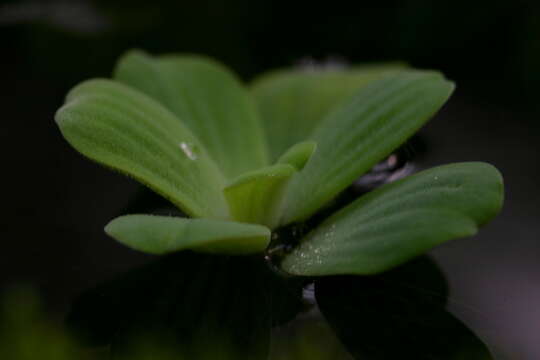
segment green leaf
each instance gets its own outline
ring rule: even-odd
[[[317,151],[303,170],[291,183],[286,197],[287,201],[282,223],[285,224],[306,219],[327,203],[359,177],[388,155],[417,131],[444,103],[450,95],[454,87],[452,83],[444,79],[439,73],[422,71],[406,71],[377,81],[360,90],[345,103],[327,116],[319,125],[310,138],[317,143]]]
[[[68,94],[66,104],[56,113],[56,121],[63,135],[72,146],[89,158],[134,177],[168,199],[186,213],[192,216],[219,218],[228,218],[227,206],[221,190],[224,182],[223,177],[200,143],[186,127],[171,113],[158,103],[143,94],[124,85],[108,80],[89,80],[77,86]]]
[[[125,215],[112,220],[105,228],[106,233],[121,243],[133,249],[152,254],[164,254],[189,249],[202,252],[236,254],[246,254],[264,251],[270,240],[270,231],[264,226],[227,221],[204,219],[193,219],[165,216],[143,215]]]
[[[321,70],[284,69],[270,72],[255,79],[251,87],[262,115],[271,153],[271,158],[275,159],[295,143],[306,139],[319,122],[334,108],[359,89],[376,80],[402,70],[404,66],[397,64],[384,64],[380,65],[368,65],[343,69],[338,68]]]
[[[453,164],[434,168],[384,186],[360,198],[327,219],[304,238],[301,242],[290,254],[286,255],[281,265],[284,270],[292,274],[301,275],[363,274],[375,274],[389,269],[425,252],[435,246],[448,240],[473,235],[481,225],[485,224],[499,212],[503,201],[503,187],[501,175],[493,166],[483,163],[470,162]]]
[[[238,221],[263,224],[271,228],[277,225],[279,213],[285,188],[289,180],[296,170],[292,165],[286,164],[278,164],[267,167],[251,172],[245,174],[236,179],[224,189],[225,196],[228,201],[232,218]]]
[[[152,57],[139,51],[130,51],[120,59],[115,71],[115,79],[138,89],[163,104],[191,129],[204,145],[227,178],[233,178],[245,172],[262,167],[268,164],[266,144],[257,110],[255,104],[247,92],[231,72],[221,65],[207,58],[189,55],[173,55]]]
[[[305,141],[294,145],[288,150],[278,159],[277,163],[289,164],[295,167],[298,171],[303,169],[305,165],[311,157],[314,152],[315,152],[317,145],[314,141]]]

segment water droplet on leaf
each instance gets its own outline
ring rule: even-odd
[[[196,160],[197,158],[197,154],[193,145],[191,145],[188,143],[184,142],[180,142],[179,145],[179,146],[186,156],[191,160]]]

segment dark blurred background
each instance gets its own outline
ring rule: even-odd
[[[174,52],[204,53],[221,60],[248,82],[254,75],[272,68],[292,65],[308,57],[319,60],[337,56],[351,63],[399,60],[417,67],[439,69],[458,84],[457,91],[442,112],[421,131],[428,148],[420,167],[465,160],[483,160],[498,166],[505,178],[507,191],[504,212],[475,238],[455,241],[433,251],[447,274],[452,288],[452,309],[484,338],[518,359],[540,359],[540,208],[539,170],[540,138],[538,89],[540,85],[540,1],[441,1],[413,0],[377,1],[351,6],[346,2],[314,2],[238,1],[44,0],[40,1],[0,1],[0,74],[2,198],[0,272],[0,290],[13,283],[28,283],[38,288],[50,313],[61,319],[73,297],[87,288],[149,259],[109,240],[101,230],[106,222],[123,211],[139,185],[82,158],[62,138],[54,122],[54,113],[71,87],[84,79],[109,76],[117,57],[134,46],[153,53]]]

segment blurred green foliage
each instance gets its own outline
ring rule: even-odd
[[[0,359],[5,360],[103,360],[112,358],[124,360],[190,360],[179,354],[174,344],[149,336],[132,341],[129,345],[129,350],[123,353],[111,354],[109,347],[88,348],[80,345],[59,323],[54,321],[46,315],[36,292],[29,287],[16,287],[4,291],[0,299]],[[341,346],[328,326],[320,318],[310,317],[277,331],[274,336],[270,360],[346,360],[350,358]],[[207,353],[197,358],[201,360],[211,360],[229,358],[224,349],[209,341],[206,345]]]
[[[93,358],[81,352],[75,344],[58,325],[53,323],[44,316],[37,295],[31,289],[22,287],[6,291],[3,296],[0,315],[0,358],[12,360],[66,360],[77,359],[84,360]]]

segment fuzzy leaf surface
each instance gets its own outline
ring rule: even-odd
[[[154,57],[139,51],[130,51],[120,59],[115,71],[115,79],[134,87],[160,102],[184,122],[201,141],[227,178],[233,178],[245,172],[259,168],[268,164],[266,144],[257,110],[254,101],[233,74],[222,65],[207,58],[191,55],[170,55]]]
[[[192,216],[199,217],[228,218],[228,210],[221,190],[224,180],[219,170],[195,136],[170,112],[160,104],[142,93],[114,81],[97,79],[84,82],[71,90],[66,99],[66,104],[56,113],[56,120],[64,137],[77,150],[91,159],[133,177],[171,201],[183,211]]]
[[[397,64],[385,64],[381,65],[368,65],[349,68],[340,68],[316,70],[286,69],[273,71],[256,78],[251,86],[252,92],[256,100],[262,116],[264,126],[267,136],[272,159],[276,159],[291,146],[307,138],[320,121],[336,106],[340,104],[357,90],[376,80],[402,70],[405,66]]]
[[[292,274],[301,275],[376,274],[397,266],[448,240],[474,235],[480,226],[492,219],[500,210],[503,200],[503,187],[501,175],[493,166],[483,163],[470,162],[447,165],[433,168],[384,186],[360,198],[327,219],[313,231],[309,233],[293,251],[284,258],[281,265],[284,270]]]
[[[356,179],[386,157],[410,137],[439,110],[449,97],[454,87],[453,83],[444,79],[439,73],[428,71],[404,71],[374,82],[359,90],[344,103],[321,121],[310,138],[317,143],[317,150],[306,166],[292,182],[287,195],[288,202],[282,220],[282,224],[305,220],[330,201]]]
[[[202,219],[193,219],[165,216],[143,215],[125,215],[112,220],[105,228],[106,233],[123,244],[133,249],[152,254],[165,254],[187,249],[201,252],[233,254],[246,254],[264,251],[270,240],[270,231],[263,226],[229,221]]]

